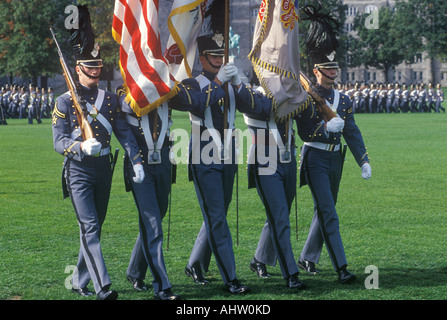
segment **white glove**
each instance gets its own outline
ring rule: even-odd
[[[364,163],[361,168],[362,170],[362,178],[366,179],[366,180],[370,179],[371,175],[371,167],[369,163]]]
[[[337,116],[337,117],[332,118],[328,123],[327,121],[326,127],[327,131],[333,133],[342,131],[344,127],[344,120]]]
[[[232,84],[237,86],[241,84],[241,79],[239,75],[238,69],[235,66],[234,68],[236,69],[236,73],[232,76],[231,80]]]
[[[133,166],[134,174],[135,172],[135,177],[133,177],[134,182],[139,184],[143,182],[145,176],[144,169],[142,165],[143,164],[138,163]]]
[[[100,152],[102,146],[100,142],[99,142],[94,138],[90,138],[85,141],[81,143],[81,150],[86,154],[90,156],[94,155]]]
[[[231,77],[227,76],[226,67],[227,66],[222,66],[216,76],[221,83],[223,84],[228,81],[229,81]]]

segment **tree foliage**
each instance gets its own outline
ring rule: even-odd
[[[355,18],[354,27],[357,35],[350,38],[350,44],[349,53],[351,57],[351,67],[363,66],[368,67],[374,67],[384,72],[386,81],[389,70],[403,62],[410,64],[415,62],[415,56],[425,52],[430,59],[447,57],[447,1],[443,0],[397,0],[394,7],[382,7],[379,11],[379,29],[369,28],[365,21],[371,13],[365,13]],[[432,79],[434,74],[433,64],[431,64]]]
[[[56,48],[49,29],[52,25],[57,35],[57,39],[68,62],[73,62],[73,51],[66,42],[69,36],[69,30],[65,30],[65,20],[70,16],[65,11],[66,7],[74,2],[70,0],[29,0],[25,1],[7,0],[0,0],[0,18],[3,22],[0,26],[0,74],[32,79],[35,83],[38,76],[43,75],[51,76],[57,73],[62,73]],[[119,47],[113,39],[111,33],[114,5],[114,1],[106,0],[94,0],[92,1],[78,1],[78,4],[86,4],[89,8],[96,39],[101,45],[101,54],[105,68],[105,74],[110,74],[110,70],[118,67]]]
[[[384,72],[386,82],[387,81],[388,71],[406,60],[406,46],[405,39],[397,25],[396,11],[389,7],[381,7],[378,13],[378,28],[369,26],[368,20],[372,13],[364,13],[356,17],[354,21],[354,29],[356,32],[356,36],[351,36],[349,52],[351,56],[351,67],[355,67],[363,65],[367,68],[373,67]]]
[[[50,25],[60,25],[63,20],[64,7],[68,1],[52,0],[38,0],[26,1],[0,0],[0,19],[3,23],[0,26],[0,73],[34,79],[41,74],[51,74],[59,70],[58,60],[57,55],[54,49],[52,38],[49,29]]]

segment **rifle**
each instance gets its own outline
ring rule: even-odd
[[[322,114],[325,121],[327,122],[333,118],[337,116],[336,115],[326,103],[326,100],[318,94],[314,83],[301,71],[300,72],[300,81],[305,90],[313,97],[317,104],[317,110]]]
[[[64,77],[71,95],[76,114],[83,139],[86,140],[94,137],[90,124],[87,119],[88,114],[94,119],[97,115],[97,109],[93,107],[88,112],[86,105],[87,104],[83,98],[79,95],[79,91],[66,63],[55,34],[52,28],[50,27],[51,34],[56,44],[61,63],[63,70]]]

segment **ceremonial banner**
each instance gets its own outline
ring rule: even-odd
[[[124,83],[124,87],[126,94],[126,101],[138,116],[142,116],[155,109],[177,93],[176,81],[170,73],[169,66],[162,52],[161,44],[158,26],[159,22],[158,18],[159,0],[115,0],[115,4],[112,31],[114,39],[120,44],[120,68]]]
[[[202,27],[207,6],[213,0],[174,0],[169,17],[167,22],[170,33],[165,54],[165,56],[170,66],[170,71],[176,80],[180,81],[188,77],[193,77],[191,72],[196,55],[197,44],[196,39],[199,35]]]
[[[259,10],[254,34],[252,50],[248,56],[252,63],[255,71],[263,88],[267,95],[274,98],[274,113],[275,119],[283,121],[295,115],[300,107],[306,103],[308,96],[307,92],[303,88],[300,83],[300,65],[298,19],[298,0],[263,0]]]

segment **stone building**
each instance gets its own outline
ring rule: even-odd
[[[389,71],[388,78],[388,82],[404,84],[421,83],[441,83],[442,86],[447,86],[447,60],[429,59],[426,53],[424,53],[415,57],[415,63],[411,64],[401,63],[392,70]],[[354,19],[356,15],[373,12],[371,11],[386,6],[394,7],[395,0],[344,0],[344,4],[347,6],[345,26],[345,31],[352,33]],[[383,71],[372,68],[367,68],[363,67],[353,68],[347,68],[343,69],[341,74],[343,82],[370,82],[381,83],[385,82],[385,78]],[[432,62],[435,71],[432,79],[431,64]],[[380,28],[380,17],[378,17],[379,26]]]

